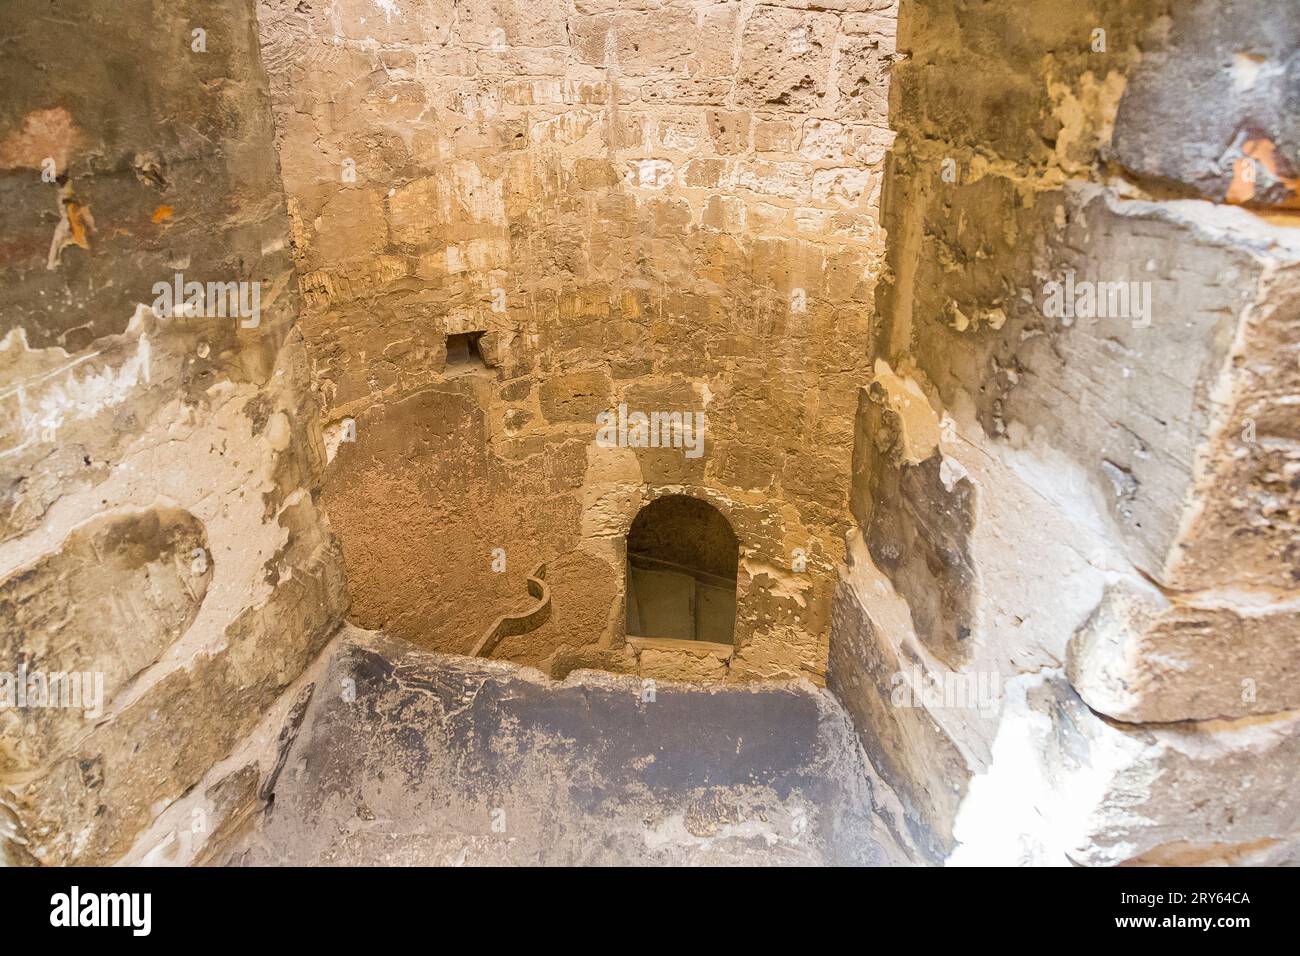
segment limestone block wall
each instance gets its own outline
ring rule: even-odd
[[[346,602],[341,557],[317,507],[324,456],[297,319],[294,266],[252,3],[46,2],[11,0],[0,9],[0,34],[6,37],[0,104],[0,588],[0,858],[9,863],[104,864],[120,860],[188,863],[256,806],[260,787],[275,765],[277,730],[297,699],[300,676],[340,620]],[[160,303],[156,283],[172,287],[178,278],[205,286],[192,303]]]
[[[844,552],[853,426],[884,247],[876,210],[887,148],[886,73],[894,55],[894,3],[877,0],[832,0],[828,3],[574,0],[261,2],[259,11],[304,301],[304,329],[332,454],[323,497],[345,552],[355,621],[443,651],[468,652],[494,618],[530,605],[525,577],[544,562],[553,612],[544,628],[502,641],[494,654],[562,674],[579,666],[711,680],[799,676],[824,680],[831,595]],[[742,546],[735,651],[688,654],[624,642],[624,537],[641,505],[670,492],[706,498],[729,518]],[[624,404],[630,412],[704,414],[702,452],[597,444],[597,417]],[[446,335],[478,333],[484,368],[447,361]]]
[[[1300,722],[1300,538],[1300,346],[1295,113],[1300,25],[1296,10],[1242,0],[1188,2],[981,3],[916,1],[901,5],[890,114],[896,132],[883,199],[891,282],[881,286],[873,373],[860,398],[852,496],[857,527],[835,604],[829,684],[856,713],[868,752],[908,805],[912,825],[935,859],[1095,863],[1288,860],[1297,854],[1294,745]]]

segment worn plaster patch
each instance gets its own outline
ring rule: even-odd
[[[54,160],[56,174],[66,170],[70,153],[81,139],[81,135],[70,113],[61,107],[33,111],[25,116],[20,128],[10,131],[0,142],[0,167],[43,169],[46,159]]]

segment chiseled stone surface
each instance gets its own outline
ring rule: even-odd
[[[882,217],[889,234],[887,281],[879,285],[875,365],[859,408],[851,504],[866,546],[844,574],[831,641],[831,686],[844,696],[869,752],[873,739],[891,755],[878,761],[911,812],[961,859],[1037,845],[1021,862],[1257,861],[1294,838],[1284,787],[1294,785],[1293,730],[1297,657],[1300,360],[1297,351],[1297,243],[1293,204],[1294,125],[1283,104],[1295,70],[1290,13],[1274,24],[1249,0],[1189,5],[1161,17],[1158,5],[1118,1],[955,4],[922,0],[901,5],[897,45],[911,54],[891,70],[891,125],[896,131]],[[965,721],[952,701],[933,699],[925,722],[881,703],[881,660],[893,669],[907,647],[928,681],[983,680],[997,691],[998,719]],[[1061,734],[1067,718],[1045,703],[1020,706],[1014,688],[1047,679],[1075,731],[1058,741],[1024,735],[1046,719]],[[917,799],[953,782],[929,759],[950,745],[962,754],[956,833],[951,802]],[[1264,813],[1257,833],[1240,821],[1258,801],[1232,778],[1247,765],[1281,809]],[[1037,808],[1009,799],[1016,782],[1039,779],[1050,793]],[[1241,153],[1261,164],[1253,193],[1241,185]],[[1047,821],[1052,800],[1070,820],[1067,841]],[[1071,291],[1075,310],[1054,309],[1053,289]],[[1197,722],[1184,739],[1173,724]]]
[[[883,248],[876,210],[886,148],[887,67],[894,61],[894,2],[757,5],[691,0],[646,4],[510,0],[449,10],[398,1],[381,13],[367,0],[314,4],[264,0],[259,7],[305,305],[304,328],[331,436],[355,421],[355,441],[338,442],[324,496],[347,561],[355,621],[442,651],[465,652],[491,620],[520,602],[528,570],[546,561],[555,610],[550,623],[495,653],[558,674],[579,665],[723,681],[801,676],[823,683],[835,565],[842,559],[853,421]],[[714,503],[733,525],[742,546],[735,654],[717,667],[661,647],[644,654],[625,642],[623,540],[640,506],[667,492],[691,494]],[[630,411],[703,412],[707,426],[699,458],[675,448],[598,448],[596,415],[624,403]],[[487,368],[446,367],[445,334],[479,330]],[[504,573],[492,569],[498,547],[507,554]]]
[[[1208,595],[1196,600],[1170,599],[1146,583],[1126,580],[1111,584],[1102,603],[1070,642],[1067,672],[1073,686],[1091,708],[1116,719],[1134,722],[1159,722],[1248,716],[1300,709],[1300,595],[1280,606],[1263,600],[1255,604],[1224,599],[1212,604]]]
[[[32,781],[10,784],[5,802],[18,820],[24,852],[44,864],[105,864],[125,854],[153,819],[156,809],[179,798],[253,729],[261,716],[313,660],[333,632],[338,609],[329,597],[344,591],[336,554],[325,554],[299,568],[300,577],[277,589],[268,603],[245,611],[227,628],[225,647],[197,660],[192,667],[172,670],[154,686]]]
[[[270,812],[217,856],[216,862],[347,865],[627,865],[862,865],[907,864],[910,858],[890,832],[899,811],[887,787],[871,774],[845,713],[828,693],[804,681],[709,689],[587,671],[556,683],[531,669],[428,652],[388,637],[351,628],[342,634],[277,781]]]
[[[1279,230],[1256,238],[1257,246],[1273,240],[1271,263],[1247,309],[1231,359],[1231,370],[1219,383],[1220,420],[1216,435],[1200,450],[1196,489],[1199,506],[1188,514],[1166,576],[1169,586],[1182,591],[1238,589],[1283,602],[1300,588],[1300,413],[1300,261],[1300,235],[1283,247]]]
[[[489,0],[243,0],[231,4],[11,0],[0,7],[4,54],[0,136],[0,862],[24,864],[200,863],[1300,863],[1300,260],[1295,47],[1300,14],[1255,0],[1188,3],[904,0]],[[735,646],[629,639],[623,624],[625,535],[643,505],[679,493],[716,506],[739,540]],[[617,409],[706,416],[694,448],[602,447],[596,416]],[[158,282],[257,287],[257,314],[204,316],[152,308]],[[492,620],[530,608],[526,577],[545,565],[549,619],[493,648],[502,661],[462,659]],[[33,703],[72,674],[88,680],[75,707]]]
[[[1143,726],[1114,722],[1092,712],[1060,675],[1024,675],[1010,684],[989,771],[973,779],[953,832],[959,844],[949,859],[949,865],[1273,864],[1296,865],[1300,860],[1300,791],[1296,787],[1296,767],[1300,757],[1300,713],[1293,711],[1247,719]]]
[[[212,575],[203,527],[193,515],[175,508],[161,507],[101,516],[74,530],[59,550],[0,583],[0,659],[17,683],[16,665],[43,675],[78,675],[79,708],[19,707],[9,699],[0,713],[0,775],[32,770],[102,715],[110,690],[116,694],[182,636],[195,619]],[[97,675],[84,682],[80,675]]]
[[[340,555],[315,503],[325,452],[311,403],[297,315],[297,286],[252,4],[61,3],[14,1],[0,11],[6,93],[0,106],[0,314],[0,456],[0,672],[86,673],[103,679],[102,710],[25,708],[0,710],[0,857],[11,863],[109,864],[129,856],[178,802],[248,738],[333,633],[347,603]],[[258,283],[260,313],[206,317],[155,310],[155,282],[173,283],[178,272],[186,282]],[[211,814],[184,824],[196,854],[219,822]],[[210,810],[239,804],[233,783]]]
[[[948,835],[972,772],[953,740],[923,706],[899,706],[899,689],[920,657],[908,647],[896,648],[867,614],[848,583],[842,582],[835,598],[833,624],[837,638],[832,644],[828,685],[859,727],[871,729],[860,737],[870,761],[901,801],[909,835],[925,858],[933,863],[942,860],[954,847]]]

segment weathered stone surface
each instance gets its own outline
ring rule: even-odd
[[[1246,314],[1231,361],[1231,370],[1219,384],[1223,414],[1217,431],[1201,449],[1196,482],[1197,508],[1187,515],[1166,575],[1171,586],[1180,589],[1234,588],[1270,592],[1272,600],[1284,600],[1300,586],[1300,416],[1296,412],[1300,396],[1300,296],[1300,268],[1290,264],[1269,270]]]
[[[1213,595],[1174,596],[1172,601],[1150,585],[1125,580],[1109,587],[1102,603],[1070,644],[1067,673],[1073,687],[1091,708],[1114,719],[1135,722],[1160,722],[1235,717],[1300,709],[1300,599],[1278,606],[1265,601],[1255,604],[1225,596],[1213,604]]]
[[[1027,675],[1010,684],[989,772],[973,779],[954,831],[959,843],[948,863],[988,865],[1099,865],[1169,861],[1294,863],[1300,851],[1300,796],[1295,785],[1300,746],[1300,716],[1294,712],[1229,722],[1215,721],[1163,727],[1145,727],[1110,722],[1093,714],[1060,676]]]
[[[324,551],[311,560],[299,559],[297,576],[276,590],[268,604],[245,611],[227,628],[225,647],[195,661],[193,667],[170,672],[36,779],[11,784],[0,791],[0,799],[16,820],[16,841],[24,854],[45,865],[105,865],[122,856],[154,817],[156,810],[181,796],[255,727],[262,714],[314,659],[335,629],[345,589],[337,555]]]
[[[966,277],[940,284],[937,264],[920,267],[933,285],[918,291],[917,305],[944,319],[913,328],[917,362],[949,406],[970,394],[985,431],[1021,447],[1046,442],[1093,471],[1093,481],[1134,563],[1172,585],[1169,576],[1206,442],[1224,414],[1223,395],[1238,329],[1262,303],[1270,260],[1251,235],[1258,230],[1246,215],[1190,204],[1123,203],[1085,186],[1062,194],[1047,194],[1032,215],[1021,214],[1014,230],[1042,250],[1036,267],[1010,243]],[[1051,285],[1105,296],[1110,315],[1050,316]],[[1008,192],[992,193],[980,182],[971,212],[1012,200]],[[979,238],[956,239],[950,251],[958,262],[979,254]],[[1127,309],[1110,292],[1137,290]],[[947,217],[937,233],[956,229],[956,221]],[[1175,261],[1182,264],[1177,282],[1167,271]]]
[[[1164,17],[1158,5],[1093,0],[1078,5],[920,2],[901,6],[897,48],[909,54],[891,69],[890,126],[897,131],[883,192],[889,273],[877,290],[876,399],[861,402],[856,429],[852,510],[883,578],[853,594],[867,619],[890,621],[887,647],[911,640],[962,675],[1032,683],[1066,668],[1095,717],[1063,682],[1030,718],[1012,692],[993,739],[987,723],[938,718],[975,773],[991,755],[997,795],[977,775],[957,815],[958,858],[977,845],[1000,860],[1094,862],[1286,859],[1289,829],[1279,813],[1257,834],[1230,822],[1254,801],[1231,781],[1247,754],[1234,751],[1249,720],[1285,722],[1295,704],[1296,479],[1295,238],[1288,214],[1263,216],[1185,197],[1196,195],[1258,206],[1290,202],[1276,178],[1246,197],[1231,148],[1288,164],[1288,119],[1278,117],[1292,67],[1289,13],[1274,36],[1265,17],[1220,18],[1254,8],[1247,2],[1186,5]],[[852,604],[837,598],[831,674],[864,736],[898,719],[851,698],[869,685],[861,632]],[[1109,721],[1186,721],[1237,717],[1237,724],[1197,723],[1193,761],[1176,769],[1167,730]],[[1278,802],[1289,744],[1241,744]],[[845,151],[845,133],[824,122],[804,129],[805,151],[829,159]],[[947,623],[969,626],[964,652],[943,644]],[[938,774],[920,774],[910,791],[939,786]],[[953,816],[930,814],[941,842]],[[1188,816],[1180,834],[1168,807]]]
[[[322,8],[265,0],[259,9],[306,308],[303,324],[330,433],[354,419],[357,439],[336,445],[325,502],[343,541],[357,622],[439,649],[464,651],[496,617],[515,611],[527,571],[545,561],[555,614],[543,628],[500,644],[499,654],[555,672],[577,659],[697,673],[698,660],[671,652],[625,653],[621,542],[640,506],[665,493],[692,494],[724,509],[757,573],[741,575],[734,657],[709,674],[723,680],[797,675],[822,680],[833,569],[844,531],[853,410],[866,366],[865,342],[884,241],[876,216],[892,6],[874,2],[836,5],[864,16],[849,23],[829,10],[705,3],[485,4],[459,14],[444,47],[395,34],[397,15],[363,39]],[[624,404],[630,411],[705,414],[703,454],[688,458],[679,447],[598,448],[596,415]],[[445,364],[447,334],[483,330],[484,365],[454,368]],[[798,130],[811,109],[840,132],[838,146],[801,150]],[[375,16],[369,0],[339,0],[346,24]],[[491,570],[497,548],[506,554],[505,572]],[[344,181],[344,158],[354,160],[355,181]],[[375,221],[378,196],[387,236]]]
[[[1186,3],[908,0],[888,0],[574,0],[260,1],[263,75],[252,5],[15,3],[0,11],[8,94],[0,113],[0,312],[0,659],[0,775],[0,857],[20,863],[197,863],[235,841],[240,862],[887,862],[898,839],[932,862],[1296,863],[1297,586],[1300,582],[1300,242],[1296,240],[1295,15],[1262,18],[1257,0]],[[708,584],[678,570],[654,572],[693,620],[655,619],[647,577],[627,585],[633,519],[666,500],[697,501],[731,529],[705,544]],[[108,677],[94,708],[8,706],[9,668]],[[708,419],[691,450],[609,439],[598,416],[628,410]],[[260,293],[253,316],[152,306],[158,282],[188,278]],[[796,677],[832,684],[900,801],[875,782],[841,712],[805,685],[685,689],[672,678],[711,685]],[[492,655],[567,676],[562,685],[488,661],[456,662],[394,642],[471,651],[494,620]],[[356,618],[396,637],[351,635],[331,664],[322,653],[352,594]],[[668,524],[651,543],[667,564],[692,552],[695,520]],[[261,850],[241,839],[275,797]]]
[[[162,16],[143,0],[108,6],[83,1],[67,4],[60,29],[52,28],[48,5],[38,0],[14,0],[0,14],[9,45],[3,74],[8,93],[0,107],[0,202],[7,211],[0,273],[8,292],[4,332],[22,328],[30,348],[60,347],[72,356],[127,328],[137,303],[154,301],[153,283],[173,276],[183,258],[192,280],[269,280],[289,264],[289,252],[265,256],[262,243],[272,234],[258,218],[274,215],[279,204],[266,185],[278,181],[274,153],[264,147],[273,133],[270,114],[256,105],[266,86],[246,17],[251,5],[242,2],[221,14],[206,14],[199,5],[176,5]],[[53,254],[64,213],[81,225],[68,231],[73,241]],[[206,53],[191,50],[193,28],[204,29]],[[50,64],[76,64],[76,69],[51,79]],[[42,180],[44,160],[50,159],[60,182]],[[222,230],[212,228],[240,207],[245,211]],[[139,30],[140,21],[159,16],[150,30]],[[108,56],[115,49],[130,50],[130,56]]]
[[[837,25],[834,16],[761,6],[747,20],[741,42],[741,71],[738,79],[739,103],[752,109],[792,108],[807,112],[819,112],[828,106],[827,99],[830,86],[830,66]]]
[[[339,645],[275,789],[275,803],[258,831],[228,849],[225,860],[250,864],[795,864],[875,864],[908,862],[885,821],[897,810],[884,786],[870,775],[844,713],[828,694],[807,684],[710,689],[586,672],[560,683],[503,664],[437,655],[385,637],[353,630]]]
[[[25,863],[113,863],[121,858],[257,726],[335,628],[347,601],[339,553],[313,500],[325,461],[297,319],[297,281],[251,4],[64,3],[58,7],[18,0],[1,10],[6,95],[0,111],[0,197],[6,210],[0,242],[0,454],[5,459],[0,505],[0,671],[77,669],[104,677],[104,709],[91,720],[69,709],[1,711],[0,858]],[[160,303],[157,284],[221,283],[205,293],[197,315]]]
[[[971,562],[970,540],[976,505],[973,484],[964,476],[951,473],[938,444],[938,427],[924,394],[899,388],[897,376],[879,367],[875,380],[860,393],[859,421],[855,434],[855,484],[852,502],[854,515],[861,524],[873,559],[909,602],[917,636],[930,651],[952,666],[958,666],[969,656],[972,634],[975,572]]]
[[[545,46],[565,43],[565,20],[566,4],[560,0],[486,0],[471,7],[461,8],[452,3],[439,22],[449,28],[454,19],[457,38],[469,45],[484,45],[495,48],[503,46]],[[372,32],[357,39],[376,38]],[[444,35],[438,42],[445,42],[449,38]]]
[[[575,18],[570,28],[576,54],[582,62],[597,66],[610,62],[617,63],[620,74],[631,77],[670,74],[689,74],[700,53],[698,36],[695,29],[695,13],[687,7],[632,11]]]
[[[380,40],[387,43],[405,42],[444,43],[448,39],[456,14],[455,0],[402,0],[383,7],[355,5],[341,8],[335,14],[341,35],[354,40]],[[516,4],[488,2],[480,5],[482,21],[497,24],[502,11],[515,11]],[[484,31],[478,42],[489,43],[494,39]],[[528,5],[518,5],[526,9]]]
[[[1091,165],[1101,147],[1109,145],[1110,124],[1124,78],[1137,62],[1140,48],[1158,45],[1160,7],[1126,0],[1085,0],[1067,6],[1051,0],[1030,0],[1020,3],[955,4],[936,0],[900,4],[897,47],[913,54],[891,70],[893,128],[905,134],[913,148],[928,140],[965,165],[971,150],[1033,168],[1069,164],[1072,168]],[[1094,30],[1105,30],[1105,51],[1094,50]],[[1092,94],[1105,89],[1099,101],[1089,103]]]
[[[1259,0],[1226,0],[1218,3],[1185,4],[1172,7],[1166,47],[1144,58],[1131,74],[1116,116],[1114,143],[1116,158],[1134,173],[1187,188],[1213,200],[1276,206],[1300,206],[1300,125],[1296,108],[1300,103],[1300,10]]]
[[[1094,200],[1078,218],[1078,226],[1089,229],[1090,264],[1077,263],[1077,275],[1101,282],[1141,282],[1149,295],[1150,315],[1079,322],[1023,350],[1014,361],[1021,381],[1009,388],[1003,408],[1008,422],[1019,419],[1030,431],[1041,427],[1060,448],[1096,462],[1098,483],[1109,492],[1111,511],[1133,562],[1172,587],[1225,585],[1239,571],[1226,569],[1213,580],[1193,584],[1174,575],[1172,566],[1191,501],[1200,493],[1197,472],[1209,441],[1227,412],[1222,399],[1230,361],[1238,362],[1239,331],[1260,303],[1265,278],[1271,265],[1247,215],[1182,203],[1159,207],[1131,202],[1119,208],[1111,199],[1106,208],[1124,209],[1124,216],[1114,221]],[[1161,276],[1173,261],[1182,263],[1177,281],[1142,278],[1142,272]],[[1069,258],[1057,266],[1057,275],[1076,270]],[[1077,397],[1072,413],[1064,413],[1066,394]],[[1062,398],[1048,398],[1043,389],[1057,392]],[[1079,233],[1066,247],[1084,240]]]
[[[196,617],[213,574],[206,536],[200,523],[188,512],[166,506],[100,517],[75,530],[56,552],[0,582],[0,670],[16,678],[18,670],[42,674],[47,685],[53,675],[71,675],[82,698],[79,707],[42,705],[19,709],[9,700],[0,711],[0,779],[36,767],[63,748],[73,737],[90,729],[118,694],[187,630]]]
[[[886,114],[888,105],[889,71],[895,61],[894,36],[895,24],[893,18],[887,14],[864,17],[845,18],[845,35],[840,38],[836,53],[836,91],[838,95],[838,114],[848,118],[873,121]]]
[[[596,415],[609,409],[610,381],[606,373],[598,372],[577,372],[547,380],[539,389],[539,406],[542,417],[553,424],[578,423],[585,425],[596,423]]]
[[[931,862],[938,862],[953,848],[949,834],[971,772],[956,745],[923,707],[900,707],[893,702],[905,672],[919,663],[914,654],[910,660],[898,651],[872,621],[847,583],[842,582],[834,600],[828,686],[849,712],[872,764],[901,800],[905,813],[904,820],[912,839]]]

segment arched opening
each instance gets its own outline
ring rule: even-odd
[[[630,636],[733,644],[736,612],[736,587],[739,550],[738,540],[725,516],[706,501],[683,495],[671,495],[654,500],[639,511],[627,536],[626,632]]]

